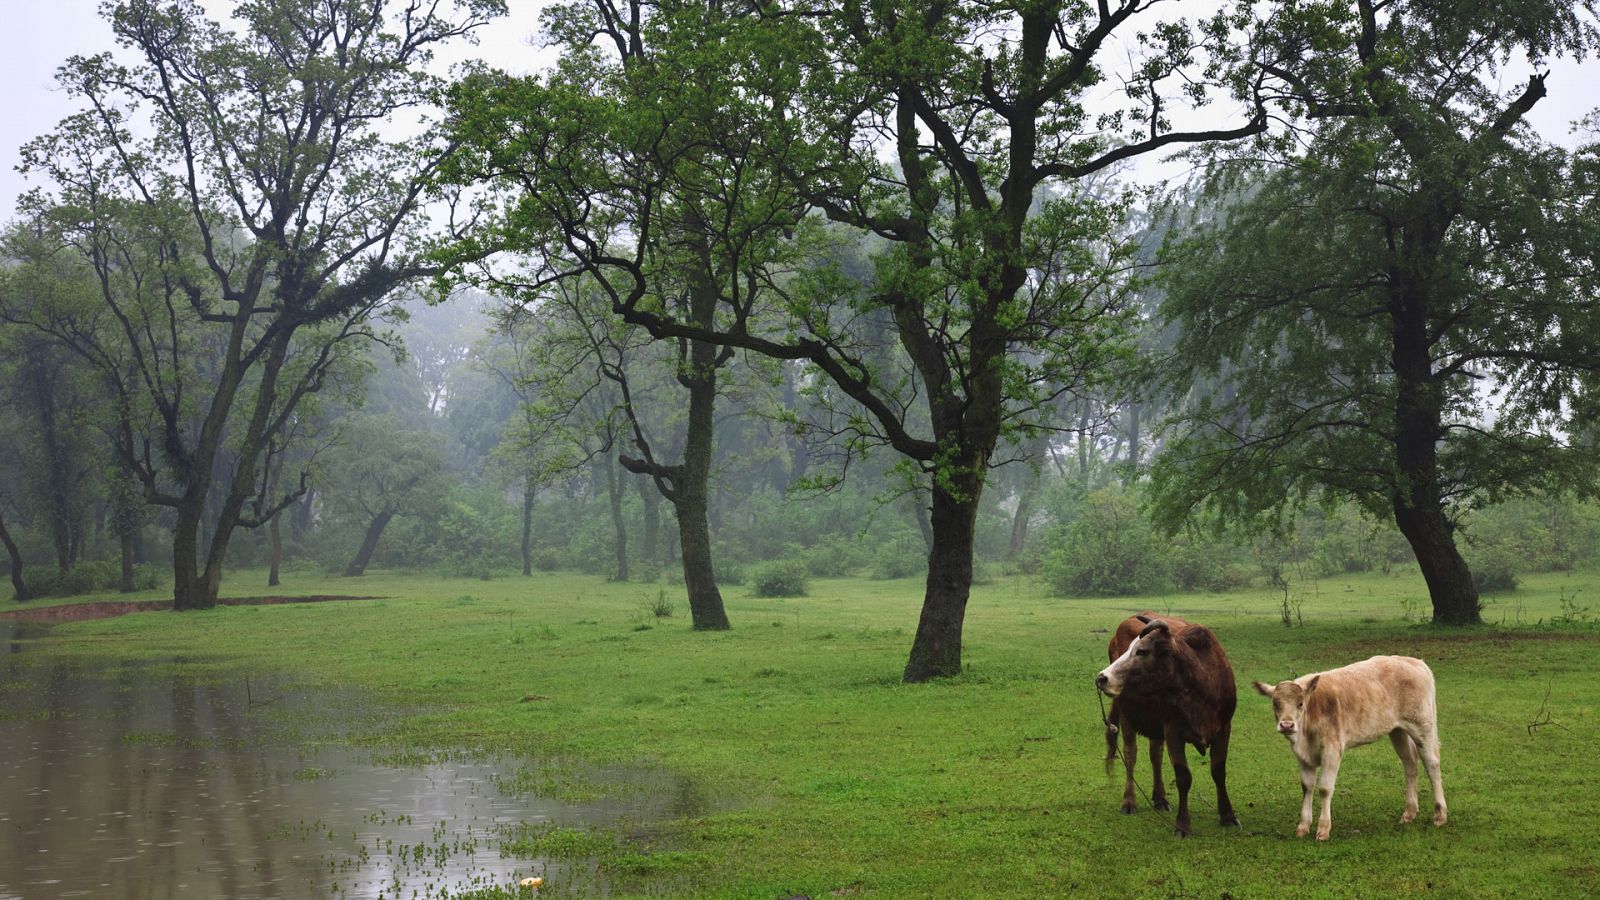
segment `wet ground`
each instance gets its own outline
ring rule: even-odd
[[[312,694],[280,681],[253,679],[221,684],[197,683],[150,666],[84,667],[55,659],[32,642],[47,625],[0,620],[0,898],[168,898],[439,897],[537,875],[548,879],[544,894],[605,894],[607,885],[591,863],[502,858],[499,843],[524,825],[636,829],[660,818],[696,813],[700,795],[681,779],[650,769],[604,769],[551,760],[462,758],[414,760],[358,751],[323,740],[353,722],[355,733],[376,714],[355,694]],[[531,795],[519,789],[526,784],[556,784],[563,799]]]

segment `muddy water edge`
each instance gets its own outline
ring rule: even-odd
[[[51,654],[47,624],[0,619],[0,900],[48,898],[367,898],[493,896],[530,876],[546,880],[538,896],[605,896],[615,885],[595,858],[565,853],[559,859],[517,856],[517,846],[541,845],[540,836],[572,832],[603,846],[611,836],[650,831],[654,822],[705,812],[707,795],[689,780],[649,767],[595,767],[577,761],[356,749],[344,742],[350,736],[380,732],[386,714],[354,692],[307,689],[283,678],[245,677],[200,681],[182,674],[182,667],[121,663],[92,664]],[[627,890],[674,890],[674,885],[628,883]]]

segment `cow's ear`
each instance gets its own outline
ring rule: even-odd
[[[1316,689],[1320,681],[1320,675],[1316,675],[1307,685],[1305,690],[1308,694]]]
[[[1274,688],[1258,680],[1253,682],[1253,686],[1257,693],[1267,697],[1272,697],[1274,692]]]
[[[1196,651],[1206,651],[1214,641],[1210,630],[1203,627],[1191,627],[1181,632],[1183,642]]]

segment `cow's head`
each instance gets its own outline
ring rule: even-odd
[[[1304,687],[1294,681],[1283,681],[1272,687],[1260,681],[1253,682],[1256,691],[1272,700],[1278,732],[1290,738],[1301,731],[1304,711],[1308,697],[1316,688],[1320,680],[1320,676],[1316,676]]]
[[[1161,619],[1151,619],[1121,656],[1097,674],[1095,681],[1097,688],[1109,696],[1116,697],[1133,685],[1159,684],[1164,680],[1163,676],[1171,667],[1174,639],[1169,625]]]

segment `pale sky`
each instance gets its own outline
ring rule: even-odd
[[[16,171],[19,145],[48,130],[74,109],[52,80],[56,69],[68,56],[114,49],[109,28],[98,14],[99,0],[0,0],[0,20],[6,32],[0,36],[0,161],[0,224],[13,219],[16,197],[30,185]],[[1592,59],[1579,64],[1567,59],[1554,62],[1547,84],[1549,94],[1532,110],[1529,120],[1545,137],[1569,147],[1576,143],[1569,126],[1600,104],[1600,63]],[[456,59],[477,58],[512,72],[527,73],[547,65],[553,54],[536,46],[540,0],[509,0],[510,14],[479,31],[479,46],[458,45]],[[1530,71],[1525,67],[1509,67],[1503,76],[1508,88],[1524,81]],[[208,5],[228,9],[230,0],[209,0]]]

